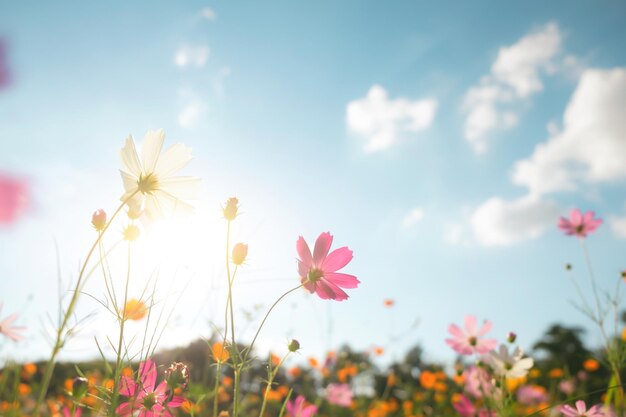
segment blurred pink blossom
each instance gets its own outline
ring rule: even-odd
[[[575,402],[576,408],[568,405],[561,406],[559,411],[566,417],[606,417],[600,405],[593,406],[587,410],[586,404],[583,400],[579,400]]]
[[[3,319],[5,320],[0,320],[0,334],[1,334],[14,341],[19,341],[24,337],[19,333],[27,329],[22,326],[13,326],[12,323],[18,318],[18,314],[13,314]],[[2,308],[2,304],[0,301],[0,313]]]
[[[0,173],[0,225],[5,224],[13,224],[18,218],[21,213],[26,209],[28,202],[28,187],[25,181]]]
[[[317,406],[310,404],[306,405],[305,396],[299,395],[295,400],[287,403],[286,408],[288,414],[292,417],[312,417],[317,411]]]
[[[518,401],[523,405],[527,405],[527,406],[549,401],[549,396],[545,388],[541,386],[535,385],[523,385],[517,390],[516,395]]]
[[[573,209],[570,213],[569,219],[563,217],[559,218],[558,227],[568,235],[575,235],[582,238],[586,237],[590,233],[594,231],[602,224],[602,220],[598,218],[594,219],[594,211],[588,211],[583,215],[579,209]]]
[[[340,384],[332,383],[327,386],[326,391],[326,397],[327,401],[331,404],[336,405],[343,407],[350,407],[352,403],[352,393],[349,384]]]
[[[467,315],[464,321],[465,329],[463,330],[455,324],[450,324],[448,331],[453,337],[445,340],[447,344],[453,348],[457,352],[464,355],[479,354],[485,354],[494,349],[497,344],[497,340],[493,339],[481,339],[484,335],[490,331],[492,326],[491,322],[485,320],[482,326],[478,330],[476,317],[472,315]]]
[[[302,284],[311,293],[316,293],[321,299],[330,299],[340,301],[346,300],[349,296],[340,288],[356,288],[360,282],[355,276],[336,272],[348,264],[353,259],[353,252],[347,247],[341,247],[329,253],[330,248],[334,237],[328,232],[324,232],[316,239],[314,250],[312,256],[308,245],[301,235],[299,238],[296,246],[299,257],[298,262],[298,270]]]
[[[465,383],[465,391],[467,392],[475,398],[482,398],[484,394],[491,394],[494,388],[491,378],[485,369],[475,366],[471,366],[464,371]]]

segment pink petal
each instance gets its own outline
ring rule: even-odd
[[[579,413],[580,414],[584,414],[586,411],[586,405],[584,401],[583,400],[579,400],[575,402],[576,408]]]
[[[496,347],[498,343],[496,339],[484,339],[478,341],[476,347],[475,345],[475,350],[480,354],[485,354],[491,351]]]
[[[335,250],[329,254],[323,262],[322,267],[323,272],[334,272],[342,268],[346,265],[352,260],[353,256],[353,252],[347,247],[342,247]]]
[[[320,281],[316,283],[315,292],[320,298],[325,300],[330,299],[334,299],[335,294],[334,293],[330,287],[325,283],[322,281]]]
[[[583,224],[587,224],[592,221],[592,220],[594,216],[594,212],[592,211],[588,211],[583,215],[582,222]]]
[[[579,209],[575,208],[577,209],[572,209],[570,213],[570,217],[571,223],[575,226],[577,226],[581,224],[582,219],[582,215]]]
[[[130,402],[125,402],[121,404],[116,408],[116,414],[118,414],[121,416],[127,416],[132,414],[133,410],[133,408]]]
[[[162,381],[154,390],[153,393],[158,397],[164,396],[167,390],[167,383],[166,381]]]
[[[303,263],[303,262],[299,260],[297,261],[298,265],[298,272],[300,277],[306,279],[311,268]]]
[[[135,395],[137,389],[137,385],[133,379],[127,376],[122,376],[120,382],[119,390],[119,394],[131,397]]]
[[[324,273],[324,278],[329,282],[339,287],[344,288],[356,288],[360,282],[355,276],[341,273],[334,272]]]
[[[144,391],[150,392],[154,391],[157,375],[156,366],[152,360],[148,359],[140,364],[139,370],[142,387]]]
[[[330,249],[332,242],[333,238],[329,232],[323,232],[318,237],[315,244],[313,258],[313,262],[315,266],[320,267],[323,263]]]
[[[341,289],[337,286],[331,282],[326,281],[322,279],[322,282],[328,285],[334,293],[334,297],[331,298],[334,300],[339,301],[343,301],[349,298],[349,296]]]
[[[168,408],[169,407],[176,408],[181,406],[185,400],[185,398],[181,396],[176,396],[176,395],[172,397],[172,400],[167,403]]]
[[[312,259],[311,252],[308,245],[302,236],[300,236],[297,241],[296,248],[301,261],[307,268],[311,268],[312,264]]]
[[[490,331],[492,327],[492,323],[490,321],[486,320],[478,331],[476,335],[477,337],[483,336]]]
[[[454,324],[450,324],[448,328],[449,333],[456,337],[457,338],[461,339],[465,339],[466,337],[465,333],[464,333],[458,325]]]
[[[477,321],[475,316],[471,315],[467,315],[464,320],[465,327],[466,331],[469,336],[475,336],[476,334],[476,327]]]

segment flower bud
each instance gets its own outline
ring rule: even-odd
[[[291,352],[295,352],[300,349],[300,344],[296,339],[292,339],[289,343],[288,346],[288,350]]]
[[[78,401],[84,397],[87,392],[89,384],[87,379],[83,377],[77,377],[73,379],[72,388],[72,395],[73,399]]]
[[[123,234],[124,239],[128,241],[132,241],[136,240],[139,236],[140,234],[140,230],[138,226],[133,224],[130,224],[124,229]]]
[[[107,220],[106,212],[102,209],[98,209],[93,213],[92,218],[92,224],[95,229],[99,232],[104,230],[105,226],[106,226]]]
[[[238,209],[238,205],[239,201],[236,197],[232,197],[227,200],[225,207],[223,209],[223,215],[226,220],[230,221],[234,220],[237,216]]]
[[[238,243],[234,245],[232,252],[232,262],[236,265],[241,265],[245,260],[247,256],[248,250],[248,244]]]
[[[179,388],[184,389],[186,388],[189,382],[189,370],[187,366],[183,363],[179,362],[174,362],[164,371],[165,379],[168,385],[173,389]]]
[[[626,270],[625,270],[621,272],[621,277],[626,280]]]
[[[509,332],[507,335],[507,339],[508,343],[512,343],[511,344],[515,342],[517,337],[516,333],[512,332]]]
[[[572,269],[572,265],[568,263],[565,264],[565,269],[569,271],[570,270]]]

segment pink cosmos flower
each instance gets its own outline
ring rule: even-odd
[[[121,377],[119,392],[121,395],[129,397],[128,401],[121,404],[117,407],[116,412],[120,417],[173,417],[169,409],[179,407],[183,404],[184,398],[179,396],[173,396],[168,402],[167,381],[162,381],[155,389],[157,374],[156,367],[153,361],[148,359],[148,360],[139,364],[139,374],[140,380],[137,384],[132,377],[125,376]]]
[[[596,405],[587,410],[585,402],[583,400],[579,400],[575,403],[577,408],[567,405],[561,406],[559,411],[566,417],[604,417],[605,415],[601,408],[601,405]]]
[[[497,340],[493,339],[479,339],[492,329],[492,322],[485,320],[481,328],[477,330],[477,321],[475,316],[471,315],[467,315],[464,320],[465,324],[465,331],[455,324],[450,324],[448,331],[454,337],[445,340],[447,344],[453,348],[457,352],[463,355],[480,354],[485,354],[494,349],[497,344]]]
[[[13,326],[12,323],[18,318],[18,314],[13,314],[0,321],[0,333],[10,339],[17,342],[23,338],[23,336],[19,333],[23,331],[27,328],[21,326]],[[0,312],[2,308],[2,303],[0,303]]]
[[[312,417],[317,411],[317,406],[310,404],[306,406],[305,396],[299,395],[295,400],[287,403],[286,408],[288,414],[292,417]]]
[[[23,181],[4,174],[0,173],[0,225],[5,224],[11,224],[15,222],[20,214],[26,207],[28,201],[27,194],[27,184]]]
[[[528,406],[535,405],[540,403],[549,401],[549,396],[545,388],[541,386],[535,385],[523,385],[517,390],[516,395],[517,399],[520,404]]]
[[[464,395],[460,395],[459,400],[453,403],[453,406],[457,412],[461,417],[474,417],[476,412],[476,408],[472,402]]]
[[[602,220],[598,218],[594,219],[594,211],[588,211],[583,215],[579,209],[573,209],[570,213],[569,219],[562,217],[559,220],[558,227],[568,235],[575,235],[581,238],[586,237],[588,233],[595,231],[602,223]]]
[[[491,378],[485,369],[475,366],[471,366],[464,371],[465,391],[475,398],[482,398],[484,394],[489,395],[494,392],[494,386]]]
[[[330,248],[334,237],[328,232],[324,232],[316,239],[314,250],[312,256],[308,245],[301,235],[299,238],[296,246],[299,257],[298,262],[298,270],[301,281],[306,289],[311,293],[316,293],[321,299],[330,299],[340,301],[346,300],[349,296],[340,288],[356,288],[360,282],[355,276],[337,272],[351,261],[353,257],[353,252],[347,247],[342,247],[329,253]]]
[[[332,383],[327,386],[326,391],[326,397],[327,401],[331,404],[336,405],[343,407],[350,407],[352,403],[352,392],[348,384],[340,384]]]

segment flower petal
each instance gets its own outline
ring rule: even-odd
[[[120,395],[131,397],[135,395],[137,389],[137,385],[135,381],[131,378],[127,376],[122,376],[120,381],[119,392]]]
[[[168,177],[184,167],[186,165],[192,160],[191,149],[181,143],[177,143],[168,148],[158,159],[155,172],[159,177]]]
[[[312,257],[311,252],[308,245],[302,236],[300,236],[297,241],[296,248],[301,261],[307,268],[311,268],[312,264]]]
[[[155,363],[152,360],[148,359],[146,361],[142,362],[139,367],[140,378],[142,385],[142,389],[148,392],[153,392],[154,390],[157,375]]]
[[[328,273],[325,273],[324,276],[325,279],[335,285],[342,288],[356,288],[360,282],[355,276],[341,273],[332,272]]]
[[[145,135],[141,147],[141,154],[144,174],[150,174],[155,172],[156,165],[160,155],[164,140],[164,132],[162,128],[158,130],[148,131]]]
[[[346,292],[333,283],[328,281],[325,278],[321,280],[319,284],[322,284],[328,286],[333,294],[330,298],[337,301],[343,301],[349,298],[349,297]]]
[[[577,209],[572,209],[570,213],[570,220],[573,226],[575,227],[580,225],[582,221],[582,215],[580,210],[576,208]]]
[[[129,135],[126,140],[124,147],[120,151],[120,157],[123,163],[131,174],[138,178],[141,174],[142,170],[138,155],[136,149],[132,136]]]
[[[353,252],[347,247],[342,247],[335,250],[328,255],[323,262],[322,267],[323,272],[334,272],[342,268],[350,262],[353,258]]]
[[[469,336],[476,336],[476,327],[477,321],[475,316],[471,315],[466,315],[464,321],[466,331]]]
[[[186,200],[192,200],[196,199],[199,191],[201,179],[196,177],[186,176],[178,176],[176,177],[172,177],[159,179],[159,189],[172,195],[179,199]]]
[[[331,236],[329,232],[324,232],[319,235],[316,241],[314,249],[313,258],[313,262],[316,267],[321,267],[328,253],[333,240],[332,234]]]

